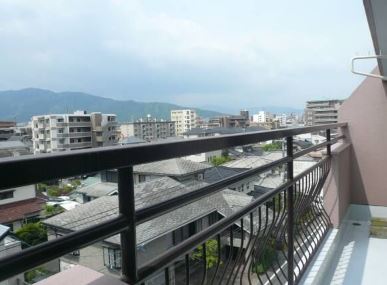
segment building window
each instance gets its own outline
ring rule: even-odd
[[[120,269],[121,267],[121,253],[120,249],[116,249],[107,247],[103,247],[103,253],[104,265],[110,269]]]
[[[64,119],[63,118],[59,118],[58,117],[57,122],[62,123],[60,122],[64,122]]]
[[[14,197],[14,191],[12,190],[13,191],[8,191],[0,192],[0,200],[2,200],[9,199]]]

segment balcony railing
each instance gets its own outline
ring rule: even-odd
[[[156,274],[164,274],[166,285],[171,283],[169,266],[179,263],[183,273],[175,283],[246,284],[284,283],[293,284],[299,281],[330,226],[330,220],[324,209],[321,194],[322,187],[330,170],[330,146],[344,137],[341,135],[331,139],[331,129],[347,127],[345,123],[212,137],[164,143],[155,143],[132,146],[107,147],[52,154],[0,159],[0,190],[59,178],[75,176],[114,168],[118,168],[118,187],[119,213],[116,217],[91,227],[77,231],[8,256],[0,260],[0,281],[116,234],[121,233],[122,269],[122,280],[130,284],[141,284]],[[285,157],[262,166],[250,169],[183,195],[135,211],[133,171],[134,165],[189,155],[282,138],[286,139],[287,153]],[[239,181],[265,172],[281,165],[286,165],[287,180],[283,185],[262,195],[246,206],[197,233],[144,264],[138,267],[136,255],[136,226],[145,222],[222,190]],[[298,152],[293,152],[293,136],[318,131],[326,131],[327,141]],[[295,177],[293,175],[293,160],[321,148],[326,148],[326,156],[312,167]],[[207,259],[210,243],[215,244],[216,263],[210,266]],[[192,260],[189,254],[195,251],[199,257],[195,262],[195,273],[192,272]],[[232,249],[225,255],[221,252],[224,245]]]

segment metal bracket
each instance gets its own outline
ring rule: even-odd
[[[355,74],[362,75],[364,76],[378,78],[387,81],[387,76],[385,76],[374,74],[361,72],[355,71],[354,64],[354,62],[358,60],[371,59],[387,59],[387,55],[373,55],[371,56],[363,56],[353,57],[351,61],[351,72]]]

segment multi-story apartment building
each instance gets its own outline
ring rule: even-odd
[[[32,136],[34,153],[44,153],[87,148],[112,145],[116,143],[118,138],[116,134],[117,128],[116,115],[112,114],[108,114],[94,113],[88,114],[84,111],[78,111],[71,114],[59,114],[35,116],[32,117],[32,124],[33,132]]]
[[[338,123],[338,112],[339,108],[343,102],[343,100],[317,100],[315,101],[307,101],[305,112],[305,125],[309,126],[333,123]]]
[[[252,122],[257,123],[268,123],[272,121],[273,119],[273,115],[271,113],[264,111],[260,111],[256,114],[253,114],[252,118]]]
[[[183,110],[171,110],[171,122],[175,122],[176,134],[177,136],[181,136],[184,133],[196,127],[197,119],[196,121],[197,116],[196,111],[191,109],[187,109]]]
[[[125,138],[134,136],[135,137],[142,139],[146,141],[152,141],[160,139],[164,139],[170,137],[175,137],[176,133],[175,122],[172,121],[158,120],[148,115],[147,118],[138,120],[136,122],[126,123],[122,123],[120,126],[121,138]]]

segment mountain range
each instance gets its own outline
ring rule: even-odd
[[[145,117],[149,114],[154,118],[163,119],[170,119],[170,111],[174,109],[195,109],[200,117],[207,118],[228,114],[238,114],[240,110],[234,109],[225,109],[218,106],[204,106],[201,108],[181,106],[174,104],[159,102],[140,102],[132,100],[119,100],[97,96],[80,92],[54,92],[49,90],[34,88],[26,88],[28,89],[0,91],[0,120],[14,120],[17,122],[25,122],[30,121],[31,117],[35,115],[66,113],[71,113],[78,110],[84,110],[88,112],[93,112],[112,113],[117,115],[119,121],[133,121],[137,119]],[[302,113],[303,110],[289,107],[268,106],[264,107],[251,107],[246,109],[252,114],[259,112],[257,111],[264,110],[276,114],[287,113]],[[210,110],[215,109],[219,111]]]
[[[49,90],[33,88],[17,90],[0,91],[0,120],[14,120],[18,122],[26,122],[30,120],[32,116],[46,114],[71,113],[77,110],[85,110],[89,112],[113,113],[117,115],[119,121],[132,121],[146,116],[150,114],[154,117],[160,119],[170,119],[170,111],[173,109],[185,109],[190,107],[181,106],[173,104],[158,102],[139,102],[131,100],[122,101],[79,92],[54,92]],[[222,113],[198,108],[192,108],[196,110],[199,116],[206,118],[222,115]]]

